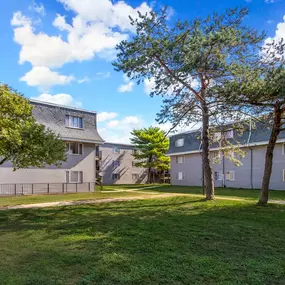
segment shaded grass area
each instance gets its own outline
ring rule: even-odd
[[[257,207],[253,202],[221,201],[204,202],[194,197],[180,197],[105,204],[43,209],[15,210],[0,212],[0,245],[0,279],[2,285],[59,285],[64,284],[87,285],[95,284],[106,285],[120,284],[129,285],[146,285],[219,284],[223,285],[242,284],[285,284],[285,205],[271,205],[267,207]]]
[[[174,193],[195,194],[202,194],[203,192],[202,187],[196,186],[174,186],[166,184],[167,185],[159,185],[145,184],[140,186],[140,189],[144,191],[149,191],[154,192],[154,191],[166,193]],[[254,199],[258,199],[260,193],[260,189],[250,189],[228,188],[215,188],[215,196],[224,196],[242,198]],[[281,200],[285,200],[285,191],[279,190],[281,191],[275,190],[270,190],[270,199]],[[131,185],[113,185],[107,187],[114,189],[114,190],[119,189],[128,189]],[[157,186],[156,188],[147,188],[151,186]],[[133,184],[131,188],[136,188]]]
[[[134,192],[130,193],[126,192],[116,192],[106,193],[98,191],[98,192],[79,193],[61,194],[38,195],[18,196],[10,196],[0,197],[0,207],[11,205],[30,204],[50,202],[71,201],[85,200],[100,199],[108,198],[131,197],[142,196],[143,194],[138,192]]]

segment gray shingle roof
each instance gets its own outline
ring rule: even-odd
[[[30,103],[34,106],[33,110],[33,114],[35,118],[39,123],[44,125],[51,130],[60,135],[63,139],[67,139],[74,140],[98,143],[103,143],[104,141],[98,133],[96,123],[96,113],[90,111],[52,104],[36,101],[31,100]],[[83,118],[83,129],[70,128],[65,126],[65,119],[66,115],[78,116]]]
[[[174,135],[175,136],[170,137],[170,144],[169,149],[167,153],[170,154],[189,152],[199,151],[200,149],[201,141],[200,136],[201,138],[201,131],[197,130],[196,131],[188,132],[183,133]],[[271,129],[268,125],[258,122],[255,128],[253,128],[250,136],[250,131],[248,126],[246,127],[244,132],[240,136],[237,130],[234,130],[234,139],[228,139],[232,144],[238,143],[241,145],[252,144],[256,144],[268,141],[271,133]],[[180,138],[184,138],[184,146],[180,147],[175,147],[175,141]],[[281,139],[285,140],[285,132],[281,132],[278,138],[279,140]],[[209,148],[217,148],[219,144],[213,143]]]

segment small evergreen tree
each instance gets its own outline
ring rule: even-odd
[[[157,127],[151,127],[147,128],[139,129],[131,131],[131,143],[135,146],[136,150],[133,155],[136,160],[135,166],[148,169],[148,177],[147,182],[151,184],[151,172],[152,170],[161,175],[165,171],[170,169],[170,158],[165,155],[169,147],[169,139],[165,135],[164,131]]]

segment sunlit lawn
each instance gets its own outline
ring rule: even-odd
[[[257,207],[253,201],[226,201],[204,202],[197,198],[189,196],[93,205],[85,205],[56,208],[1,211],[0,216],[0,285],[57,285],[62,284],[89,285],[93,284],[108,285],[139,285],[220,284],[224,285],[241,284],[285,284],[285,206],[273,205],[266,207]]]

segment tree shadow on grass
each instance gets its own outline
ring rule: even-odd
[[[275,205],[265,208],[260,208],[251,203],[225,202],[217,202],[203,203],[199,200],[181,197],[164,200],[138,201],[100,205],[92,205],[35,210],[9,211],[1,213],[1,243],[5,248],[0,277],[10,280],[22,276],[11,284],[109,284],[243,284],[284,284],[284,260],[285,248],[281,246],[284,241],[285,207]],[[3,262],[7,254],[14,259],[12,263]]]

